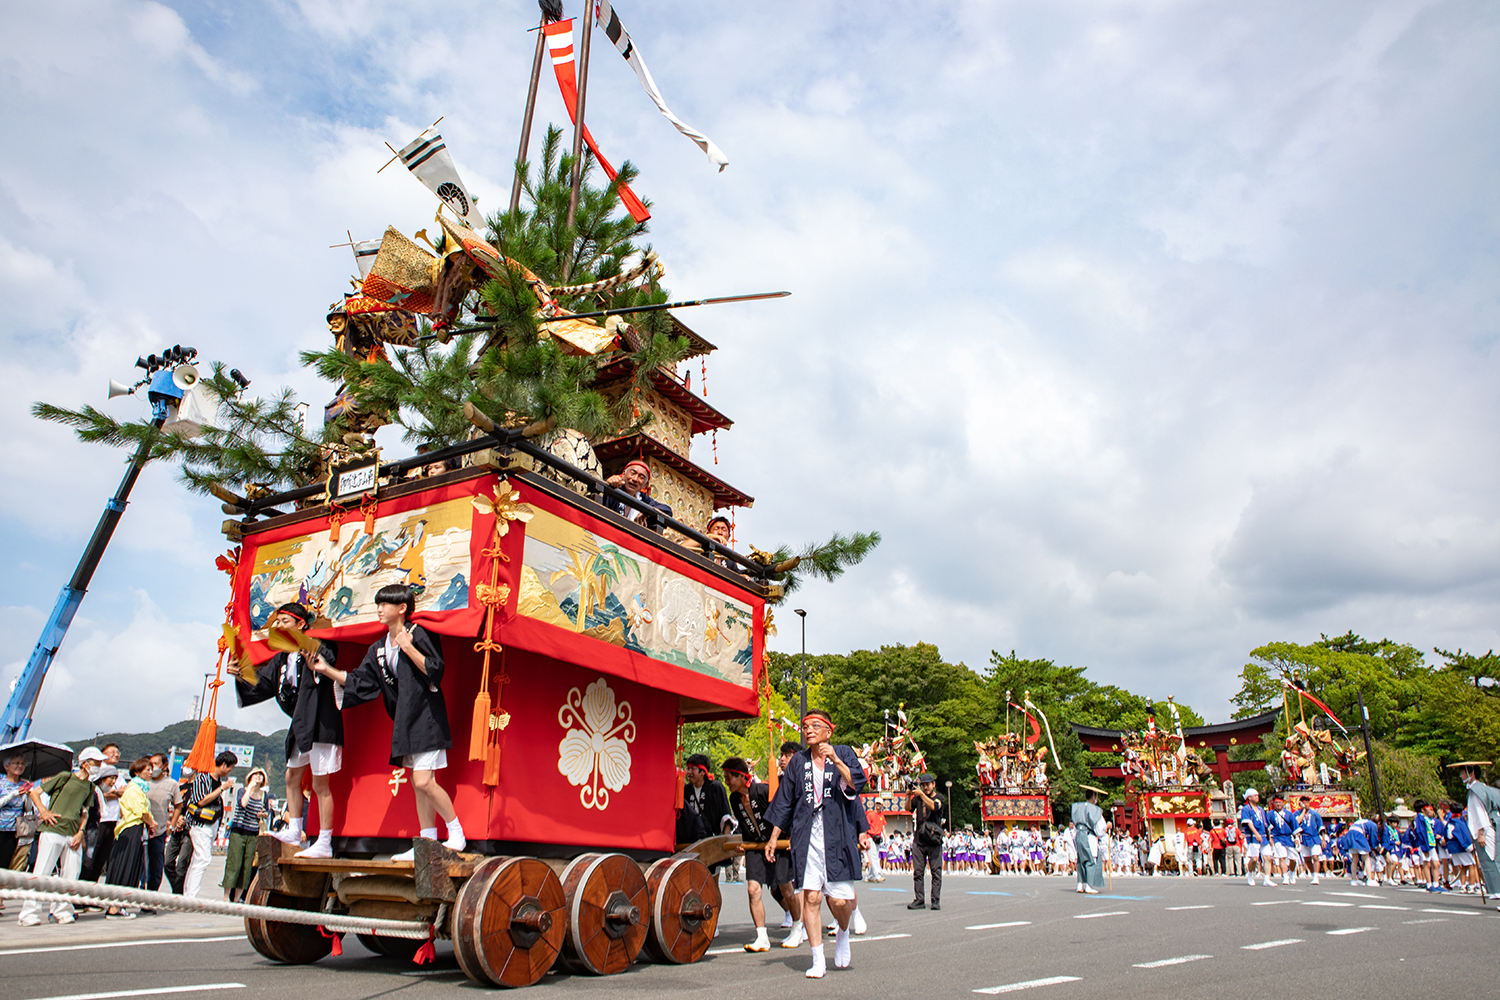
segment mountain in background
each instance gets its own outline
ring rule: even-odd
[[[183,756],[192,748],[198,732],[199,722],[187,720],[172,724],[155,733],[107,733],[84,739],[66,741],[75,753],[87,746],[103,746],[109,742],[120,745],[122,766],[137,758],[176,747]],[[286,728],[269,735],[219,726],[216,743],[255,746],[253,765],[264,769],[268,775],[270,792],[277,797],[284,797]],[[243,764],[230,772],[242,782],[251,768]]]

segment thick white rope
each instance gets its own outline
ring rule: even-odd
[[[0,868],[0,898],[40,901],[139,906],[187,912],[195,912],[322,927],[329,930],[376,933],[382,936],[426,940],[432,935],[432,925],[424,921],[405,921],[272,907],[197,898],[132,888],[35,875]]]

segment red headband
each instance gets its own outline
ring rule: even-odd
[[[813,718],[817,718],[827,725],[830,732],[835,731],[835,727],[831,719],[822,713],[810,712],[802,718],[804,729],[808,719]]]
[[[754,776],[749,772],[731,768],[723,768],[722,771],[727,774],[735,774],[747,778],[751,778]]]
[[[644,471],[649,479],[651,476],[651,469],[644,461],[634,460],[627,463],[624,468],[628,469],[633,466],[638,467]]]

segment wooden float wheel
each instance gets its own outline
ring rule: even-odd
[[[587,854],[574,859],[562,873],[562,884],[567,903],[567,932],[561,955],[570,968],[598,975],[611,975],[628,969],[638,956],[646,938],[649,897],[645,878],[636,862],[622,854]]]
[[[525,987],[539,981],[557,959],[566,931],[566,898],[556,872],[539,860],[529,857],[489,858],[481,862],[460,888],[453,909],[452,935],[455,955],[463,972],[476,983],[513,987]]]
[[[256,950],[269,960],[289,964],[310,964],[327,956],[332,950],[332,939],[324,936],[316,926],[289,923],[246,917],[245,922],[247,936]],[[258,871],[246,893],[246,901],[253,905],[315,911],[321,907],[322,899],[291,896],[262,888],[261,875]]]
[[[675,964],[691,964],[701,959],[714,938],[721,905],[721,896],[715,874],[696,858],[676,856],[658,860],[648,868],[645,875],[650,895],[650,917],[645,950],[654,961]]]

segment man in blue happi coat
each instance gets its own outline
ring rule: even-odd
[[[774,863],[777,841],[784,830],[789,832],[794,886],[800,891],[803,925],[813,956],[808,978],[822,978],[827,970],[821,940],[821,905],[825,894],[838,927],[835,944],[835,968],[846,968],[850,964],[849,925],[856,898],[854,883],[862,873],[857,837],[862,810],[859,794],[867,779],[865,770],[851,747],[831,744],[834,727],[830,716],[822,710],[810,710],[802,721],[807,749],[792,755],[764,819],[773,827],[764,852],[768,862]]]

